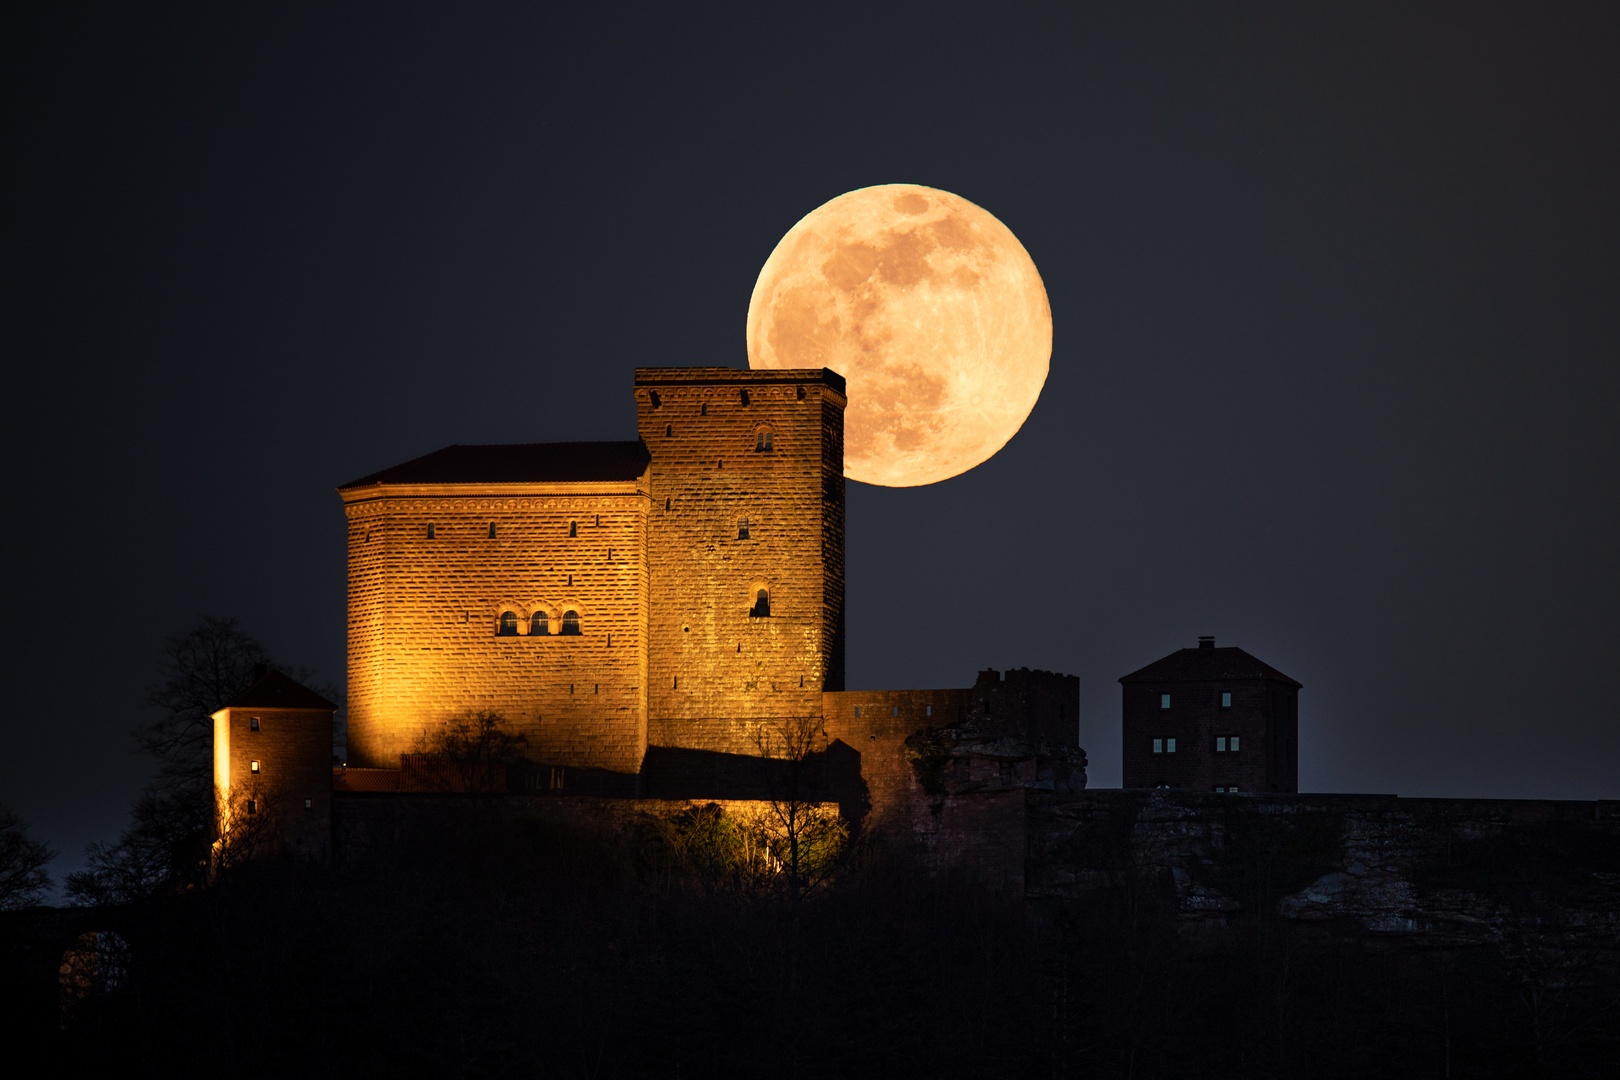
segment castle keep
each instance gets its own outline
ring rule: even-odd
[[[445,720],[483,711],[499,713],[539,761],[635,776],[650,744],[747,754],[763,719],[820,714],[822,693],[843,690],[843,379],[831,371],[756,371],[700,368],[637,370],[635,391],[640,441],[452,447],[351,482],[340,489],[349,519],[349,761],[355,766],[390,767]]]
[[[1073,791],[1084,786],[1084,756],[1078,746],[1078,680],[1042,672],[982,672],[972,689],[848,692],[844,685],[844,379],[828,369],[641,368],[635,374],[638,441],[449,447],[340,486],[348,522],[348,765],[333,781],[338,795],[409,790],[420,753],[447,724],[481,714],[499,714],[505,730],[523,737],[530,764],[515,783],[525,794],[573,792],[628,798],[760,798],[761,774],[746,764],[771,756],[768,733],[785,722],[813,723],[819,753],[839,767],[821,770],[825,795],[856,817],[911,812],[919,798],[911,737],[921,730],[951,733],[930,742],[931,775],[952,789],[1019,794],[1032,787]]]

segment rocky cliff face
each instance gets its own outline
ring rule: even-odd
[[[1620,802],[1408,799],[1369,795],[1232,795],[1163,791],[1103,790],[1045,800],[1030,809],[1026,890],[1032,899],[1077,899],[1106,890],[1148,887],[1171,899],[1186,934],[1220,936],[1242,922],[1271,921],[1357,937],[1385,946],[1495,946],[1515,955],[1595,950],[1611,957],[1620,949]]]

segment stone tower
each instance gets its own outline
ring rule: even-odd
[[[1200,637],[1198,648],[1184,648],[1121,679],[1123,700],[1123,787],[1235,792],[1296,792],[1298,788],[1298,693],[1303,685],[1237,647],[1216,648],[1213,636]]]
[[[639,432],[651,455],[648,535],[648,737],[651,745],[756,754],[758,725],[775,717],[820,715],[823,692],[844,689],[844,508],[843,446],[844,378],[829,370],[741,370],[725,368],[637,369],[635,389]]]
[[[314,858],[325,853],[330,839],[333,717],[338,706],[280,672],[270,671],[212,715],[217,829],[224,836],[238,825],[250,826],[255,838]]]
[[[361,768],[399,768],[400,755],[427,748],[448,723],[482,712],[498,713],[537,764],[613,773],[616,791],[633,792],[649,745],[757,754],[760,723],[775,717],[821,715],[823,690],[842,690],[844,675],[844,580],[843,379],[832,371],[638,368],[634,389],[641,440],[621,442],[451,446],[340,486],[348,520],[348,763]]]

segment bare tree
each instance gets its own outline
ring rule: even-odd
[[[157,776],[132,807],[130,825],[115,843],[88,845],[89,868],[67,875],[68,898],[79,904],[127,903],[165,889],[206,883],[213,860],[215,817],[212,744],[214,712],[253,684],[268,669],[280,670],[306,684],[313,682],[312,672],[276,664],[259,641],[241,629],[236,618],[205,616],[189,629],[166,640],[161,661],[161,680],[147,689],[147,706],[161,710],[159,717],[133,733],[138,748],[158,759]],[[336,690],[324,685],[318,691],[338,701]]]
[[[521,759],[528,742],[527,736],[507,731],[505,718],[497,712],[482,711],[465,718],[454,719],[423,742],[425,752],[448,767],[438,779],[446,786],[467,794],[493,794],[506,790],[506,764]]]
[[[759,822],[766,851],[783,872],[790,899],[797,903],[806,893],[826,883],[839,868],[848,838],[847,828],[837,812],[824,804],[820,787],[820,760],[815,756],[826,748],[827,738],[820,716],[795,716],[769,721],[760,728],[755,739],[763,757],[781,762],[780,768],[767,768],[769,813]]]
[[[38,903],[51,887],[51,879],[45,867],[56,855],[48,845],[29,836],[27,824],[8,806],[0,803],[0,910],[12,910]]]
[[[212,714],[251,685],[272,664],[262,644],[239,627],[237,619],[205,616],[187,631],[171,636],[164,645],[161,681],[147,688],[147,706],[163,711],[158,718],[134,733],[139,749],[159,759],[158,785],[210,798],[212,783]]]

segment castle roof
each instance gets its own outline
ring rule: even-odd
[[[235,708],[336,710],[338,706],[279,671],[272,670],[226,704],[222,708]]]
[[[1210,644],[1192,648],[1184,648],[1117,680],[1122,683],[1163,682],[1201,682],[1255,680],[1269,680],[1283,683],[1298,689],[1303,685],[1238,647],[1214,647],[1210,638]]]
[[[634,481],[644,473],[651,456],[642,440],[603,442],[566,442],[518,444],[453,445],[338,486],[340,490],[387,484],[525,483]]]

